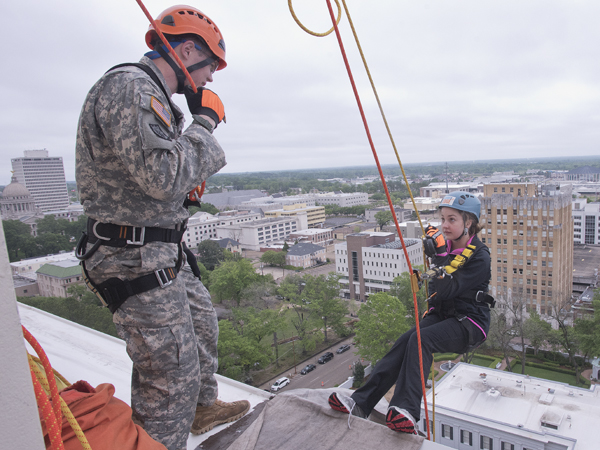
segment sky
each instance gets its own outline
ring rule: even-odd
[[[402,162],[413,163],[560,156],[594,156],[600,154],[600,26],[600,2],[596,0],[346,0]],[[272,170],[374,165],[374,160],[334,33],[322,38],[309,35],[294,22],[286,0],[205,0],[192,4],[205,13],[220,27],[226,42],[228,68],[216,73],[209,87],[222,98],[228,120],[214,131],[228,158],[224,173]],[[54,0],[50,2],[24,0],[4,2],[2,34],[4,64],[0,74],[0,130],[0,184],[10,183],[11,158],[22,157],[25,150],[46,148],[51,156],[63,157],[67,181],[75,180],[74,153],[77,120],[87,92],[104,72],[118,63],[137,61],[148,50],[143,39],[149,23],[135,0]],[[339,27],[380,162],[392,165],[396,160],[345,14]],[[294,0],[296,14],[306,27],[322,33],[332,26],[325,0]],[[146,0],[144,4],[154,17],[174,3],[162,0]],[[186,124],[191,121],[183,95],[174,95],[175,102],[186,112]]]

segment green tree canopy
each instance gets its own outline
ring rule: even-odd
[[[206,268],[207,270],[212,271],[223,261],[225,260],[224,252],[217,242],[212,240],[202,240],[198,246],[198,261],[202,263]]]
[[[272,266],[283,267],[286,263],[286,253],[282,251],[278,251],[268,250],[261,256],[260,261],[265,264]]]
[[[406,319],[406,309],[400,300],[387,293],[382,292],[369,296],[368,300],[362,305],[358,313],[359,322],[356,325],[356,338],[359,354],[364,358],[369,360],[374,364],[382,358],[389,350],[395,341],[405,332],[409,329],[409,325]]]
[[[218,373],[240,381],[245,381],[250,370],[256,364],[261,365],[269,362],[269,358],[270,352],[251,338],[247,336],[240,335],[236,330],[231,322],[227,320],[221,320],[219,323],[219,337],[218,344],[219,364]]]
[[[392,222],[393,218],[391,211],[386,210],[384,211],[380,211],[375,214],[375,219],[380,227],[382,230],[384,226],[391,222]]]
[[[313,312],[316,320],[322,322],[325,342],[328,342],[327,328],[330,326],[335,330],[338,335],[346,335],[347,331],[343,324],[343,320],[348,311],[346,302],[339,298],[340,286],[339,280],[341,275],[331,273],[326,276],[322,274],[318,276],[305,275],[303,278],[305,285],[304,294],[307,301],[307,308]]]
[[[243,259],[236,261],[226,261],[216,268],[210,275],[210,291],[213,296],[219,302],[228,299],[235,300],[238,306],[241,300],[241,294],[245,288],[254,282],[260,280],[260,275],[256,273],[250,261]]]

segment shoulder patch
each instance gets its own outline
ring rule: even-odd
[[[154,134],[161,138],[165,140],[171,140],[170,136],[163,130],[159,124],[149,124],[150,127]]]
[[[171,126],[171,114],[164,106],[164,105],[153,96],[151,98],[151,108],[158,117],[170,128]]]

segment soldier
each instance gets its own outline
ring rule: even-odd
[[[194,93],[184,75],[151,25],[146,35],[146,43],[152,50],[136,64],[124,64],[111,69],[93,86],[86,99],[79,119],[76,148],[76,176],[80,198],[88,218],[88,229],[76,250],[89,283],[111,310],[118,333],[126,341],[127,351],[133,362],[131,403],[134,419],[155,439],[171,450],[185,449],[189,431],[199,435],[219,424],[233,421],[245,414],[251,405],[246,400],[228,403],[217,400],[218,388],[216,379],[218,322],[208,291],[192,272],[198,267],[181,241],[189,214],[184,205],[188,193],[226,164],[224,152],[211,132],[224,119],[224,108],[218,96],[204,87],[212,78],[214,72],[225,68],[225,43],[217,26],[199,10],[184,5],[167,8],[156,20],[157,26],[165,35],[198,87],[198,92]],[[170,99],[173,92],[185,94],[194,122],[183,132],[183,113]]]

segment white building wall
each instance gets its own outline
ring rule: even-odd
[[[587,199],[584,198],[574,199],[572,208],[574,243],[583,244],[600,245],[600,203],[587,203]]]

